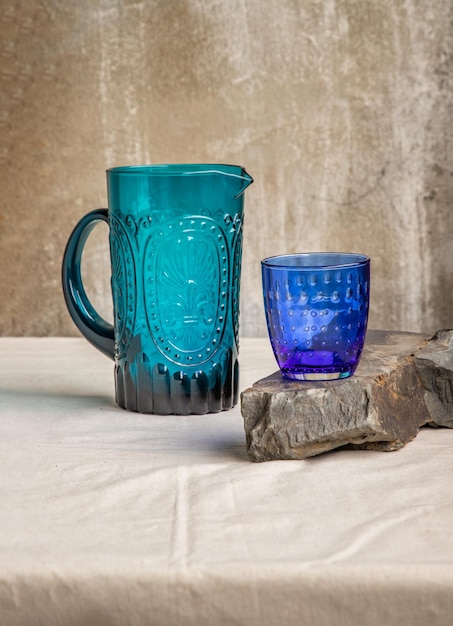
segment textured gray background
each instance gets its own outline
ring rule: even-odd
[[[60,285],[60,268],[65,242],[76,221],[88,210],[106,204],[105,169],[118,164],[217,161],[242,164],[256,180],[247,193],[241,309],[241,330],[244,335],[265,335],[260,286],[259,259],[276,253],[315,250],[363,251],[372,257],[372,310],[370,324],[374,327],[428,332],[453,325],[453,91],[452,87],[453,3],[447,0],[49,0],[0,0],[0,289],[0,335],[46,335],[77,334],[64,306]],[[87,247],[84,269],[92,298],[107,316],[110,305],[106,229],[100,228]]]

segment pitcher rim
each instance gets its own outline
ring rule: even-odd
[[[106,170],[107,174],[166,175],[213,174],[228,174],[243,177],[251,178],[243,166],[234,164],[222,163],[162,163],[160,164],[124,165],[111,167]]]

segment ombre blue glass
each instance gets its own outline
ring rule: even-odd
[[[63,261],[63,289],[69,312],[82,334],[96,347],[115,361],[115,383],[117,404],[127,409],[144,413],[171,414],[197,414],[220,411],[235,406],[238,398],[238,352],[239,306],[243,221],[243,193],[253,180],[241,166],[188,164],[182,165],[131,166],[107,170],[108,208],[92,211],[79,221],[69,239]],[[81,257],[86,240],[94,226],[101,221],[107,222],[109,229],[114,325],[110,325],[94,310],[85,292],[80,271]]]
[[[349,253],[306,253],[284,255],[268,258],[262,261],[262,276],[265,313],[270,340],[279,368],[285,377],[297,380],[330,380],[349,377],[356,371],[362,352],[366,335],[369,306],[370,280],[370,259],[364,255]]]

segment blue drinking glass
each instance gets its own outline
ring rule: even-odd
[[[370,282],[370,259],[365,255],[349,253],[306,253],[282,255],[268,258],[262,261],[263,297],[268,330],[273,351],[282,374],[288,378],[298,380],[329,380],[349,377],[354,373],[358,365],[365,339],[368,319]]]
[[[67,306],[76,326],[90,342],[115,362],[116,402],[123,408],[144,413],[183,414],[216,412],[233,407],[238,399],[238,354],[239,304],[243,219],[243,193],[253,180],[241,166],[188,164],[116,167],[107,171],[108,209],[94,210],[81,219],[68,240],[63,262],[63,289]],[[96,224],[103,221],[109,225],[109,232],[114,325],[103,320],[90,303],[83,285],[80,268],[83,249],[88,236]]]

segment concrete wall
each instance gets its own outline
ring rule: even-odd
[[[453,326],[453,87],[452,83],[453,7],[451,0],[180,0],[0,0],[0,60],[0,335],[44,335],[77,334],[60,295],[60,266],[65,242],[76,221],[89,209],[106,204],[105,169],[116,164],[215,161],[243,164],[256,181],[246,195],[246,224],[241,302],[241,330],[244,335],[264,334],[259,261],[265,256],[289,251],[338,250],[365,252],[372,257],[372,327],[421,331]],[[101,228],[87,248],[84,269],[94,302],[105,312],[110,309],[106,230]]]

